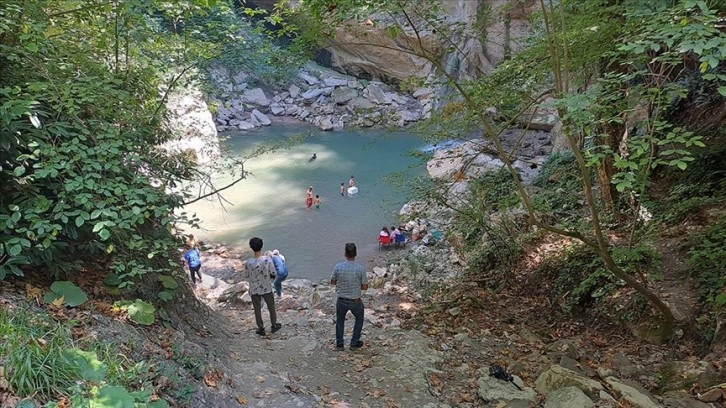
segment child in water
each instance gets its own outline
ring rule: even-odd
[[[341,196],[345,196],[346,190],[345,185],[346,184],[342,183],[340,185],[340,190]]]
[[[318,209],[320,208],[320,205],[322,201],[319,195],[316,195],[314,201],[315,208]]]

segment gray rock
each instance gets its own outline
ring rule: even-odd
[[[299,72],[298,77],[302,79],[309,85],[314,85],[320,83],[319,79],[314,76],[313,76],[308,73],[304,72]]]
[[[379,84],[375,83],[370,83],[363,92],[363,96],[367,98],[371,101],[377,104],[382,105],[388,105],[392,103],[392,99],[390,97],[383,89]]]
[[[617,353],[612,356],[611,361],[614,367],[622,376],[627,377],[631,377],[637,374],[639,370],[635,364],[623,353]]]
[[[279,116],[285,114],[286,110],[286,108],[285,107],[280,105],[275,104],[270,106],[270,112],[275,116]]]
[[[333,129],[333,124],[330,118],[328,117],[323,117],[319,122],[317,125],[321,130],[325,131],[329,131]]]
[[[240,121],[240,122],[237,126],[238,129],[241,130],[247,130],[254,129],[255,127],[255,125],[247,121]]]
[[[399,117],[405,122],[413,122],[421,120],[422,116],[423,116],[422,111],[418,110],[406,110],[399,112]]]
[[[481,398],[487,401],[496,401],[501,400],[508,401],[517,400],[536,401],[536,392],[531,388],[523,388],[523,384],[520,378],[514,375],[515,383],[523,389],[521,391],[510,382],[499,380],[488,375],[488,372],[480,372],[480,376],[477,381],[478,385],[478,393]]]
[[[570,408],[574,407],[583,408],[590,408],[595,406],[591,399],[578,388],[573,386],[569,386],[554,391],[548,395],[547,400],[545,404],[545,408]]]
[[[296,98],[300,95],[301,89],[297,86],[293,84],[287,89],[291,98]]]
[[[323,94],[323,89],[317,88],[312,88],[302,94],[302,98],[306,100],[306,101],[310,101],[317,98],[322,94]]]
[[[413,93],[412,96],[417,99],[424,99],[429,97],[433,95],[434,94],[434,90],[430,88],[420,88]]]
[[[333,99],[338,105],[342,105],[348,102],[354,98],[358,96],[358,91],[351,88],[346,87],[342,88],[338,88],[333,91],[331,95]]]
[[[561,388],[572,386],[576,387],[583,391],[590,399],[594,400],[598,398],[599,392],[604,390],[604,387],[597,381],[581,376],[574,372],[557,365],[552,365],[549,369],[541,374],[535,382],[537,390],[546,396],[555,391]]]
[[[327,77],[323,79],[324,84],[329,87],[334,87],[347,86],[348,82],[348,80],[339,78],[331,77]]]
[[[629,385],[618,379],[613,377],[607,377],[606,381],[609,386],[625,400],[629,402],[634,408],[660,408],[661,406],[654,401],[650,395],[643,389],[636,389],[636,387]]]
[[[263,113],[256,109],[254,109],[251,113],[251,117],[254,117],[260,124],[264,126],[268,126],[271,124],[271,120]]]
[[[243,102],[261,106],[270,106],[270,101],[265,94],[262,89],[258,88],[254,88],[249,90],[245,91],[241,98]]]
[[[354,109],[354,110],[359,109],[367,110],[368,109],[373,109],[376,105],[367,99],[362,97],[355,97],[348,102],[348,106]]]

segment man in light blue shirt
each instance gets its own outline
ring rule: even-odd
[[[346,314],[349,310],[353,315],[355,320],[350,346],[351,350],[355,350],[362,347],[364,343],[360,340],[364,318],[364,306],[361,296],[363,291],[368,289],[368,285],[366,273],[364,266],[354,261],[357,254],[357,249],[355,243],[345,243],[345,255],[346,261],[338,263],[334,268],[330,281],[331,284],[336,286],[336,293],[337,297],[336,308],[336,350],[344,350],[344,331]]]

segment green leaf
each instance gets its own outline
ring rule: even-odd
[[[719,86],[718,89],[719,94],[722,96],[726,96],[726,86]]]
[[[680,161],[676,164],[679,169],[684,170],[687,168],[687,163],[682,161]]]
[[[70,281],[56,281],[51,286],[51,292],[45,296],[48,296],[54,294],[53,300],[63,297],[66,304],[71,307],[78,306],[86,302],[88,298],[84,291]]]
[[[179,286],[175,279],[172,277],[165,275],[159,275],[158,279],[166,289],[175,289]]]
[[[121,280],[118,274],[113,273],[109,273],[104,277],[103,281],[105,285],[112,286],[118,286],[121,282]]]
[[[18,177],[22,176],[25,172],[25,167],[23,166],[18,166],[14,169],[13,174],[16,177]]]
[[[105,241],[106,240],[111,236],[111,234],[109,230],[104,228],[99,233],[100,238]]]
[[[117,386],[107,386],[100,389],[96,395],[89,401],[89,408],[134,408],[134,399],[125,388]]]
[[[155,317],[155,310],[154,306],[149,303],[143,301],[138,299],[127,307],[127,312],[131,320],[139,324],[146,325],[150,325],[154,323]]]
[[[77,348],[72,348],[63,351],[63,357],[74,366],[79,368],[83,380],[100,382],[104,379],[108,371],[108,367],[98,359],[95,352],[87,352]]]
[[[34,408],[36,407],[33,401],[29,399],[25,399],[21,401],[14,407],[17,408]]]
[[[162,300],[167,301],[172,300],[174,296],[172,291],[165,290],[158,293],[158,297]]]

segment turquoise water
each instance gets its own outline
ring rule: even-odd
[[[256,235],[264,240],[264,250],[277,248],[286,257],[290,276],[310,279],[316,281],[329,277],[335,263],[343,259],[344,243],[353,241],[358,247],[358,260],[368,265],[379,253],[376,237],[382,226],[398,223],[397,213],[408,198],[391,179],[412,179],[425,173],[425,164],[408,153],[423,148],[423,142],[411,133],[378,131],[362,132],[323,132],[306,127],[273,126],[249,133],[233,135],[223,144],[240,159],[262,144],[296,135],[305,135],[304,141],[285,150],[280,150],[245,161],[245,169],[253,174],[222,193],[226,203],[215,198],[191,204],[184,209],[199,216],[203,230],[194,232],[200,239],[248,249],[248,240]],[[340,196],[340,183],[347,183],[353,174],[360,192],[353,196]],[[313,186],[314,194],[319,194],[322,200],[320,208],[305,208],[307,186]],[[226,180],[218,179],[215,185],[222,186]],[[316,161],[307,161],[314,154],[318,155]]]

